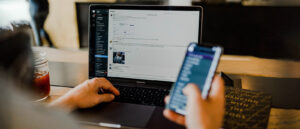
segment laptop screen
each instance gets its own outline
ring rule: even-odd
[[[90,45],[94,46],[93,55],[94,60],[93,63],[94,67],[92,71],[95,77],[105,77],[150,80],[173,82],[175,81],[184,57],[188,45],[192,42],[199,42],[199,29],[201,24],[200,17],[201,12],[196,10],[164,10],[114,9],[91,9],[91,27],[95,31],[89,31],[92,33],[94,40],[90,40]]]

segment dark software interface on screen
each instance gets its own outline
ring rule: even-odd
[[[207,78],[207,77],[211,69],[210,68],[212,64],[215,53],[211,48],[204,48],[196,47],[194,51],[187,51],[186,57],[182,66],[182,68],[178,76],[178,79],[175,85],[173,93],[174,96],[171,99],[170,108],[175,110],[179,112],[184,112],[186,104],[185,105],[186,100],[186,96],[184,95],[183,94],[182,89],[189,83],[194,83],[198,85],[200,90],[202,91],[204,86],[209,85],[211,84],[209,84],[211,80],[206,80],[211,78]]]
[[[92,33],[96,36],[92,36],[95,50],[94,51],[94,73],[96,77],[111,77],[135,79],[152,80],[175,82],[179,69],[184,57],[187,46],[192,42],[198,42],[199,38],[199,29],[200,11],[186,11],[164,10],[137,10],[115,9],[95,9],[91,11],[91,26],[93,29]]]

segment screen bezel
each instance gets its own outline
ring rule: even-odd
[[[92,13],[91,10],[96,9],[116,9],[137,10],[164,10],[185,11],[199,11],[199,19],[199,25],[198,32],[199,34],[198,39],[198,43],[202,43],[202,33],[203,13],[203,8],[200,6],[164,6],[134,5],[123,5],[95,4],[91,4],[89,10],[89,26],[88,24],[89,32],[89,77],[90,79],[95,77],[94,56],[93,56],[95,52],[95,38],[92,37],[95,37],[95,28],[91,27],[92,22],[91,17],[90,17]],[[133,84],[147,86],[155,86],[160,85],[158,86],[163,87],[170,88],[174,82],[155,80],[133,79],[126,78],[112,77],[105,77],[109,80],[114,84],[116,83],[129,84]]]

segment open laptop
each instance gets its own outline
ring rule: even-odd
[[[165,119],[162,114],[164,106],[164,97],[168,94],[173,82],[175,81],[184,57],[187,46],[192,42],[201,42],[202,18],[202,7],[156,6],[102,5],[91,5],[89,12],[89,78],[100,77],[104,77],[111,81],[112,84],[120,90],[121,95],[117,97],[114,102],[106,104],[101,104],[90,109],[85,109],[79,110],[75,113],[82,122],[101,126],[114,127],[161,128],[177,128],[179,127]]]

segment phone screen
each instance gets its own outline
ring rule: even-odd
[[[193,83],[197,85],[201,91],[203,99],[204,98],[206,98],[217,66],[218,64],[221,53],[221,47],[210,47],[198,46],[197,44],[194,43],[190,44],[187,50],[185,58],[178,76],[176,81],[173,85],[171,92],[171,98],[169,103],[168,108],[180,114],[186,115],[185,109],[186,105],[186,97],[183,93],[182,91],[185,86],[189,83]]]

